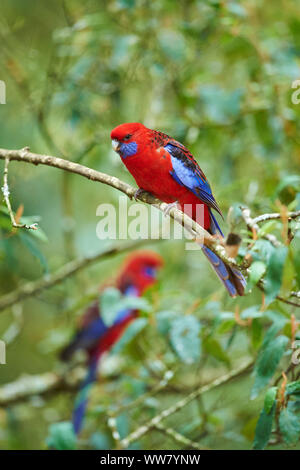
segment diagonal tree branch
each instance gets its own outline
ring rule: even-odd
[[[0,298],[0,311],[29,297],[31,297],[37,294],[44,289],[49,288],[63,281],[81,270],[98,261],[130,250],[146,243],[149,240],[136,240],[133,242],[129,242],[121,244],[117,244],[95,255],[72,261],[68,263],[51,275],[46,275],[37,281],[29,282],[17,289],[5,295]]]
[[[171,438],[180,445],[184,445],[187,449],[204,450],[208,450],[208,448],[206,448],[195,442],[191,440],[185,436],[179,433],[174,429],[170,427],[166,427],[159,423],[154,426],[154,428]]]
[[[30,152],[28,146],[20,150],[14,150],[0,149],[0,159],[7,159],[17,161],[30,163],[36,165],[41,164],[61,169],[65,171],[77,174],[93,181],[96,181],[111,186],[127,195],[131,199],[136,196],[136,189],[128,184],[115,177],[92,169],[74,162],[53,156],[37,154]],[[185,214],[178,209],[172,208],[167,214],[184,227],[195,239],[206,245],[226,263],[231,266],[236,268],[241,269],[236,263],[234,259],[227,256],[223,245],[219,242],[210,234],[198,224]],[[151,205],[165,213],[168,206],[148,193],[144,192],[136,197],[141,201]]]
[[[64,391],[76,391],[85,375],[85,368],[77,366],[66,374],[51,372],[47,372],[42,374],[32,375],[25,375],[12,382],[11,382],[0,387],[0,407],[6,407],[18,403],[36,395],[50,395],[57,392]]]
[[[212,382],[208,384],[203,386],[192,392],[182,399],[170,407],[164,410],[149,421],[130,434],[125,438],[121,440],[120,444],[122,448],[126,448],[133,442],[139,439],[146,434],[152,429],[156,427],[161,424],[161,421],[172,415],[183,408],[192,401],[204,393],[230,381],[231,380],[238,377],[252,369],[254,362],[251,360],[245,363],[241,366],[225,375],[216,379]]]
[[[53,156],[37,154],[30,152],[28,147],[18,150],[14,150],[0,149],[0,159],[4,159],[7,165],[10,160],[20,161],[36,165],[41,164],[61,169],[68,172],[77,174],[94,181],[111,186],[127,195],[131,199],[136,196],[136,189],[128,184],[115,177],[92,169],[74,162]],[[226,263],[245,272],[248,267],[247,263],[239,267],[236,263],[235,260],[227,255],[223,244],[218,241],[210,234],[188,216],[176,208],[172,208],[167,214],[180,224],[192,235],[194,239],[206,245]],[[37,281],[36,285],[32,287],[31,283],[18,290],[3,297],[0,301],[0,310],[16,302],[34,294],[40,290],[39,281]],[[264,214],[253,219],[248,208],[242,207],[242,214],[245,222],[249,229],[255,232],[259,229],[258,223],[267,220],[278,219],[282,216],[278,213],[270,214]],[[166,212],[168,205],[157,199],[147,192],[143,192],[137,196],[140,201],[152,205],[163,212]],[[266,234],[265,236],[275,247],[281,244],[274,235]],[[287,213],[288,219],[297,219],[300,215],[300,211]],[[50,282],[45,283],[41,280],[42,289],[54,285]],[[298,307],[299,305],[285,299],[277,298],[282,301]]]
[[[160,392],[165,388],[166,388],[169,382],[174,376],[174,372],[171,370],[167,370],[164,374],[163,378],[153,387],[149,390],[136,398],[136,399],[132,401],[122,405],[109,411],[109,417],[115,417],[120,414],[124,412],[132,409],[144,403],[147,398],[152,397],[156,394]]]

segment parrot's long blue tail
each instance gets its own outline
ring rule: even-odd
[[[208,248],[202,244],[202,250],[205,255],[214,269],[220,279],[229,293],[231,297],[243,296],[246,283],[245,279],[240,271],[236,269],[231,267],[223,262],[219,257]]]
[[[75,402],[75,407],[73,413],[72,421],[75,434],[78,435],[82,428],[86,409],[88,402],[89,392],[92,385],[95,381],[97,377],[97,370],[99,359],[97,358],[90,363],[88,371],[86,377],[83,382],[81,386]]]

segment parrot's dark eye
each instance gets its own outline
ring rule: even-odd
[[[132,134],[127,134],[126,136],[125,134],[124,140],[129,140],[132,136]]]

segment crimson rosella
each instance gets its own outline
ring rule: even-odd
[[[68,361],[77,350],[82,349],[86,351],[88,355],[88,370],[87,375],[81,386],[75,405],[73,416],[73,425],[75,433],[78,434],[82,428],[83,420],[88,399],[88,393],[91,386],[97,377],[97,371],[99,360],[103,353],[109,350],[115,344],[131,321],[135,319],[138,314],[137,310],[128,308],[118,312],[111,326],[107,326],[101,317],[101,313],[99,310],[99,303],[95,301],[87,310],[81,319],[76,335],[69,345],[61,352],[61,360]],[[125,261],[114,283],[105,284],[104,288],[111,286],[115,287],[125,296],[131,296],[138,297],[142,295],[147,288],[153,285],[157,282],[157,270],[163,266],[163,259],[157,253],[150,251],[137,251],[130,255]]]
[[[181,209],[199,223],[198,210],[200,204],[202,205],[203,215],[201,223],[203,227],[213,235],[219,234],[223,236],[221,229],[211,209],[213,209],[222,215],[221,211],[214,197],[210,186],[203,172],[189,150],[180,143],[162,132],[149,129],[140,123],[124,123],[112,130],[111,135],[113,149],[119,154],[123,162],[136,181],[140,189],[149,192],[162,201],[171,205],[178,204]],[[231,296],[243,295],[246,283],[242,273],[226,264],[206,246],[202,245],[202,249],[220,279]]]

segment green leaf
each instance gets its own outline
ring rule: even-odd
[[[262,225],[259,229],[257,233],[258,238],[265,236],[265,235],[274,231],[278,225],[278,221],[274,220],[270,220]]]
[[[189,316],[180,317],[174,320],[172,323],[170,334],[171,343],[178,356],[185,362],[189,364],[195,362],[200,358],[201,352],[201,341],[199,336],[200,330],[200,323],[197,318],[191,315],[187,315]]]
[[[242,18],[246,17],[248,15],[247,11],[241,4],[234,2],[229,2],[226,4],[224,4],[230,13],[232,13],[232,14]]]
[[[255,318],[252,320],[251,327],[251,337],[252,347],[253,345],[254,349],[258,349],[261,345],[263,332],[263,328],[259,320],[260,319]]]
[[[111,287],[104,290],[100,297],[100,304],[99,306],[104,323],[108,326],[111,326],[113,323],[117,314],[120,310],[119,306],[120,306],[122,295],[120,291],[115,288]]]
[[[217,333],[219,334],[223,334],[229,332],[236,324],[235,320],[226,320],[220,324],[217,329]]]
[[[234,318],[234,314],[231,312],[222,312],[217,315],[215,319],[215,323],[217,330],[217,334],[222,334],[227,332],[231,330],[236,324],[236,322]]]
[[[255,398],[258,394],[269,382],[274,374],[284,352],[289,340],[286,336],[280,335],[273,340],[268,343],[265,347],[263,346],[259,354],[258,359],[256,363],[254,371],[255,377],[255,382],[252,390],[251,397]]]
[[[43,272],[47,274],[49,271],[48,264],[46,259],[42,252],[40,250],[35,240],[30,235],[25,232],[21,232],[23,233],[19,233],[19,236],[21,241],[27,248],[30,252],[40,263],[43,270]]]
[[[137,334],[148,324],[148,322],[146,318],[138,318],[136,319],[130,323],[126,330],[119,340],[114,346],[112,350],[114,353],[118,353],[129,343],[130,343]]]
[[[121,312],[127,310],[136,310],[149,311],[151,310],[151,306],[147,300],[141,297],[129,296],[123,296],[117,288],[109,287],[102,293],[99,300],[100,304],[99,306],[104,323],[108,326],[111,326],[114,322],[117,315]]]
[[[240,112],[242,98],[244,94],[244,89],[238,88],[230,92],[215,85],[202,85],[199,91],[199,95],[201,103],[201,107],[210,121],[221,123],[230,123]]]
[[[300,380],[297,380],[297,381],[287,384],[285,391],[285,393],[287,396],[290,395],[300,395]]]
[[[254,261],[259,261],[263,260],[267,264],[269,260],[274,251],[274,247],[273,246],[268,240],[262,239],[258,239],[255,244],[253,248],[250,252],[251,256],[253,257]]]
[[[254,442],[253,447],[256,450],[263,450],[268,443],[271,434],[272,428],[273,419],[275,414],[276,407],[276,403],[274,403],[269,413],[266,412],[264,407],[261,412],[256,426]]]
[[[121,438],[125,438],[129,433],[129,428],[128,415],[125,413],[122,414],[117,416],[116,420],[117,424],[117,428]]]
[[[50,434],[46,441],[48,446],[57,450],[74,450],[76,447],[76,436],[74,432],[73,426],[71,422],[62,422],[56,423],[51,425],[49,431]]]
[[[122,301],[122,308],[137,310],[149,313],[152,309],[151,305],[145,298],[141,297],[129,296],[125,296]]]
[[[265,278],[265,286],[266,298],[265,300],[267,305],[271,303],[275,299],[279,292],[281,286],[282,278],[283,271],[286,258],[288,251],[287,247],[284,246],[274,249],[271,255],[268,260],[267,271]]]
[[[283,409],[280,414],[279,419],[279,427],[283,437],[284,441],[288,444],[295,444],[298,440],[300,436],[300,424],[299,417],[288,407]]]
[[[244,205],[240,202],[235,202],[237,203],[233,203],[230,207],[227,215],[228,223],[233,226],[238,224],[242,219],[242,215],[241,206]]]
[[[135,2],[136,4],[135,0],[119,0],[119,4],[125,9],[131,9],[135,7]]]
[[[249,292],[258,282],[262,277],[264,274],[266,270],[266,266],[264,262],[260,261],[257,261],[253,262],[250,268],[250,273],[247,282],[247,291]]]
[[[163,51],[168,58],[169,59],[175,61],[180,61],[184,57],[185,49],[185,43],[182,35],[179,33],[172,30],[164,30],[159,34],[158,39],[159,43]]]
[[[278,313],[270,310],[265,313],[268,319],[269,319],[275,322],[269,327],[264,337],[262,348],[265,348],[275,337],[284,326],[286,324],[286,320],[284,318],[278,317]]]
[[[250,318],[253,319],[260,318],[263,316],[263,312],[261,311],[261,307],[256,305],[248,308],[242,311],[240,317],[245,320]]]
[[[172,322],[174,318],[178,316],[176,312],[172,311],[161,311],[156,314],[157,326],[159,332],[163,335],[164,335],[168,334],[171,327]]]
[[[101,432],[94,432],[88,441],[93,449],[102,450],[107,450],[111,449],[112,445],[111,441],[107,435]]]
[[[224,350],[221,345],[216,339],[211,336],[208,336],[203,342],[203,346],[206,351],[207,352],[216,359],[228,365],[230,365],[230,359],[226,352]]]
[[[277,188],[276,189],[275,195],[276,199],[277,197],[284,189],[288,187],[292,188],[296,191],[299,191],[300,189],[300,176],[298,175],[287,175],[281,180]]]
[[[12,226],[8,210],[6,206],[0,206],[0,213],[2,213],[0,218],[0,226],[9,230],[10,231],[12,230]],[[37,230],[32,230],[28,232],[29,236],[40,240],[46,242],[48,241],[47,235],[45,233],[39,225]],[[19,223],[24,224],[31,225],[40,222],[41,217],[37,215],[36,216],[32,215],[33,216],[22,216],[19,221]],[[16,235],[20,235],[23,231],[19,231]],[[4,214],[4,217],[1,216]]]
[[[276,399],[278,389],[279,388],[274,386],[274,387],[269,388],[265,396],[264,405],[264,409],[267,414],[269,414],[272,409],[274,403]]]

